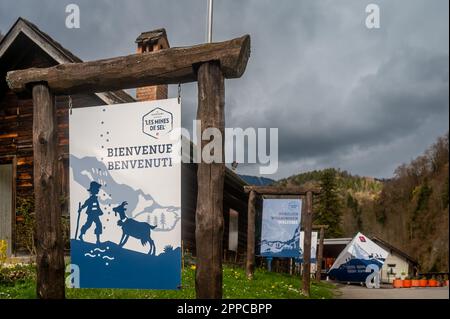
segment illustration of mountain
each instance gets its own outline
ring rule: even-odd
[[[256,176],[244,175],[239,175],[245,182],[251,185],[260,186],[265,186],[273,184],[275,181],[275,180],[268,178]]]
[[[261,256],[284,257],[298,257],[300,254],[300,249],[299,245],[300,241],[300,231],[298,226],[293,235],[289,240],[285,241],[273,240],[275,241],[261,240]]]
[[[75,182],[82,186],[83,188],[88,189],[91,181],[96,181],[102,185],[102,193],[100,193],[99,200],[101,206],[114,207],[120,205],[125,199],[128,203],[127,210],[127,217],[144,221],[158,221],[157,226],[154,231],[163,231],[165,232],[173,230],[181,218],[181,207],[169,206],[163,206],[156,202],[152,196],[139,189],[135,189],[128,185],[117,183],[109,173],[105,164],[94,157],[87,157],[79,158],[71,154],[70,157],[70,164]],[[159,223],[162,219],[165,223]]]

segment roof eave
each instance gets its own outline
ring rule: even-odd
[[[52,38],[47,34],[40,30],[36,25],[21,17],[19,17],[0,42],[0,57],[2,56],[20,33],[24,34],[59,64],[79,62],[83,61],[73,54]],[[95,95],[107,104],[128,103],[136,100],[124,91],[120,92],[105,92],[95,93]]]

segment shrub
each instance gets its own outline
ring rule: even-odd
[[[188,266],[193,265],[197,264],[196,263],[195,259],[192,254],[187,248],[184,252],[183,256],[184,264]]]
[[[65,249],[70,249],[70,220],[67,216],[63,216],[61,220],[62,228],[62,234],[64,246]]]
[[[17,225],[16,234],[17,232],[17,243],[28,251],[29,254],[34,255],[36,254],[35,246],[35,242],[34,229],[35,225],[34,208],[34,198],[18,198],[17,203],[17,215],[22,220]]]
[[[19,282],[23,282],[27,280],[35,280],[35,272],[34,267],[30,265],[16,264],[17,265],[0,266],[0,285],[9,286],[13,286]]]
[[[7,258],[7,241],[5,240],[0,240],[0,268],[2,264],[5,263],[5,262]]]

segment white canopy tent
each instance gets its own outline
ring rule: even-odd
[[[384,262],[388,255],[388,252],[376,244],[366,236],[359,232],[339,255],[329,271],[329,276],[339,281],[363,283],[372,272],[372,269],[377,268],[381,270]]]

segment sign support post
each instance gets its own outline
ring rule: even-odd
[[[64,275],[65,271],[64,264],[61,213],[61,208],[59,198],[59,187],[56,108],[53,95],[46,84],[39,83],[32,86],[32,93],[34,109],[33,122],[34,177],[34,186],[36,229],[36,252],[37,274],[37,297],[44,299],[65,299]]]
[[[246,274],[248,279],[252,279],[253,277],[255,265],[255,223],[255,216],[256,210],[255,206],[256,200],[256,191],[250,191],[248,203],[248,214],[247,219],[248,217],[247,228],[247,243],[246,266]]]
[[[317,265],[316,272],[316,279],[317,281],[321,281],[322,264],[323,258],[324,239],[325,233],[325,228],[327,228],[327,226],[323,225],[320,226],[320,230],[319,237],[320,235],[319,243],[317,260],[316,265]]]
[[[223,192],[225,171],[224,152],[221,152],[221,162],[209,164],[202,162],[198,164],[197,182],[198,186],[196,218],[196,254],[197,258],[196,279],[196,293],[198,298],[222,298],[222,264],[223,212]],[[224,107],[225,102],[224,91],[224,79],[218,63],[214,62],[210,62],[200,65],[198,72],[198,105],[197,118],[201,124],[201,132],[208,128],[216,128],[224,135],[225,124]],[[202,139],[202,148],[210,142]],[[222,138],[221,145],[223,150],[224,142]],[[221,151],[214,148],[214,152]]]
[[[306,194],[306,211],[303,217],[304,232],[303,261],[303,286],[302,290],[304,295],[308,297],[310,296],[310,283],[311,261],[311,246],[312,224],[312,192],[308,191]]]
[[[266,258],[267,264],[267,269],[270,273],[272,270],[272,262],[273,258],[272,257],[268,257]]]

